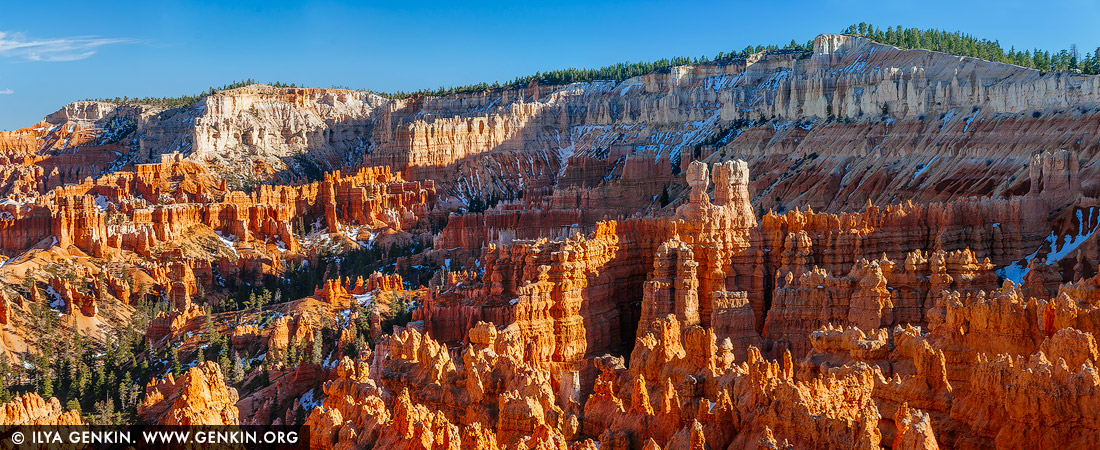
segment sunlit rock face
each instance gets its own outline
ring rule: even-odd
[[[11,401],[0,405],[0,423],[7,425],[85,425],[86,423],[77,411],[63,409],[56,397],[46,400],[34,393],[19,395]]]

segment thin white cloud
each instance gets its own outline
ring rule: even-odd
[[[29,61],[37,61],[56,62],[80,60],[92,56],[98,48],[106,45],[136,43],[134,39],[116,38],[107,38],[95,36],[84,36],[49,39],[37,39],[29,38],[21,33],[10,33],[0,31],[0,57],[21,59]]]
[[[9,89],[0,90],[0,95],[7,94],[14,94],[14,92],[12,89],[8,88]]]

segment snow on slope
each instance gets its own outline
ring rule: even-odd
[[[1095,207],[1085,210],[1077,209],[1076,214],[1078,229],[1075,235],[1056,236],[1053,231],[1046,239],[1045,243],[1033,252],[1019,261],[997,270],[997,274],[1018,284],[1023,283],[1024,278],[1029,271],[1028,264],[1038,256],[1041,251],[1046,251],[1045,264],[1055,264],[1078,248],[1081,244],[1095,233],[1100,226],[1097,220],[1097,213],[1100,212],[1100,207]]]

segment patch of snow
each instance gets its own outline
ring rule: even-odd
[[[940,127],[942,129],[953,117],[956,112],[956,109],[952,109],[945,113],[942,119],[942,123]]]
[[[981,111],[980,107],[979,109],[975,110],[974,114],[970,117],[965,120],[964,132],[968,131],[969,126],[971,123],[977,116]]]
[[[1095,224],[1097,212],[1100,212],[1100,207],[1089,208],[1084,214],[1079,208],[1076,212],[1078,227],[1076,234],[1062,236],[1058,236],[1052,231],[1041,246],[1029,255],[996,271],[997,274],[1018,284],[1022,284],[1024,277],[1029,271],[1028,265],[1045,247],[1048,252],[1044,261],[1047,265],[1056,263],[1071,253],[1096,232],[1099,224]]]
[[[95,203],[97,208],[101,211],[106,211],[111,203],[107,198],[101,194],[96,194],[95,199]]]
[[[226,236],[220,231],[215,231],[215,232],[220,241],[230,249],[234,255],[238,257],[240,256],[236,249],[235,250],[234,242],[238,241],[237,237],[232,235]]]
[[[314,399],[314,389],[311,389],[304,394],[303,394],[299,400],[301,407],[307,412],[321,405],[321,402]]]
[[[644,83],[625,83],[620,86],[620,97],[624,96],[635,87],[644,85]]]
[[[931,164],[935,161],[938,155],[932,158],[928,163],[922,164],[917,166],[917,171],[915,172],[911,181],[915,181],[918,177],[926,171]]]
[[[373,300],[373,293],[369,292],[364,294],[352,295],[352,296],[357,303],[363,308],[368,308],[371,304]]]
[[[855,60],[839,70],[839,73],[843,74],[847,74],[859,72],[863,72],[867,62],[868,61],[864,58],[871,55],[869,54],[865,54],[860,53]]]
[[[734,74],[726,74],[706,77],[703,81],[703,88],[706,90],[712,90],[717,91],[734,87],[740,84],[740,83],[744,78],[744,72]]]
[[[52,299],[49,305],[52,308],[59,310],[66,304],[63,299],[57,291],[51,286],[47,286],[46,292]]]
[[[1091,218],[1095,209],[1089,210],[1089,217],[1083,217],[1082,210],[1077,210],[1076,215],[1078,222],[1078,230],[1076,235],[1067,235],[1057,241],[1051,241],[1050,247],[1052,251],[1047,255],[1047,264],[1052,264],[1062,259],[1078,247],[1089,237],[1096,231],[1096,227],[1087,225]],[[1060,246],[1057,242],[1061,242]]]

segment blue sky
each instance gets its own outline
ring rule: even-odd
[[[880,2],[829,0],[779,2],[627,1],[421,2],[346,3],[342,2],[186,2],[173,0],[105,3],[84,1],[4,2],[0,22],[0,130],[31,125],[68,102],[90,97],[141,96],[172,96],[189,94],[250,77],[262,82],[277,81],[320,87],[339,85],[391,91],[508,80],[534,72],[571,67],[597,67],[623,61],[640,61],[676,56],[712,55],[757,44],[803,42],[818,34],[836,32],[855,22],[941,28],[997,39],[1006,47],[1060,49],[1077,42],[1083,54],[1100,46],[1100,5],[1084,1],[1017,1],[977,2],[912,0],[884,5]]]

